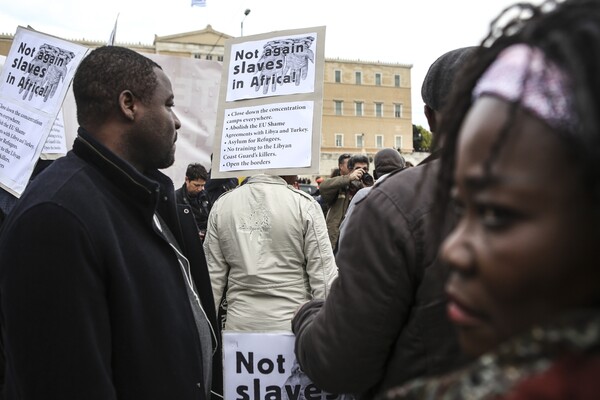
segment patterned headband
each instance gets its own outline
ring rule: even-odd
[[[575,117],[573,111],[573,97],[569,78],[556,64],[546,58],[541,50],[522,44],[515,44],[504,49],[480,78],[473,91],[473,101],[485,94],[494,95],[510,102],[519,102],[521,107],[529,111],[555,129],[572,131],[575,124]]]

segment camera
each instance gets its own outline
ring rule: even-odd
[[[367,172],[365,172],[362,176],[361,180],[364,185],[368,186],[372,186],[374,183],[374,179],[372,175],[371,175]]]

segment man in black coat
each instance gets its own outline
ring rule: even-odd
[[[193,214],[201,241],[203,241],[206,231],[208,218],[210,207],[208,198],[205,191],[205,186],[209,178],[209,176],[204,166],[198,163],[193,163],[188,165],[184,183],[181,188],[175,191],[176,200],[177,204],[190,207]]]
[[[3,395],[6,399],[207,400],[220,390],[221,367],[214,304],[206,263],[193,218],[187,207],[175,205],[173,182],[158,170],[173,165],[179,121],[173,111],[174,98],[170,80],[157,64],[136,52],[115,46],[97,48],[84,58],[75,75],[73,85],[80,128],[72,150],[43,171],[27,189],[4,223],[0,239],[0,321],[6,360],[6,381]]]

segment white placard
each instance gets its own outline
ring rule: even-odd
[[[296,360],[294,352],[294,334],[289,332],[242,332],[224,331],[223,336],[224,399],[229,400],[298,400],[302,399],[321,400],[353,400],[352,395],[340,395],[328,393],[318,388],[301,370]]]
[[[224,76],[221,82],[212,165],[212,177],[223,178],[246,176],[262,173],[277,175],[294,175],[319,173],[323,87],[325,26],[268,33],[249,37],[227,39],[225,43],[225,55]]]
[[[280,95],[288,95],[300,93],[313,93],[315,86],[315,60],[317,31],[296,35],[286,35],[276,36],[261,40],[248,41],[232,45],[230,54],[232,58],[229,64],[229,82],[226,101],[232,101]]]
[[[28,29],[19,27],[14,37],[13,42],[0,76],[0,161],[0,186],[19,198],[27,184],[58,114],[78,64],[88,51],[86,47]]]

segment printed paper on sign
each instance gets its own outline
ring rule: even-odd
[[[280,103],[267,106],[237,108],[226,111],[223,128],[221,147],[221,171],[252,170],[267,168],[309,167],[311,163],[311,154],[313,115],[313,101]]]
[[[294,352],[294,335],[290,332],[242,332],[224,331],[223,336],[224,399],[309,399],[354,400],[351,395],[339,395],[328,393],[320,389],[304,374],[296,360]]]
[[[273,38],[267,40],[253,41],[232,45],[230,55],[231,59],[229,73],[232,80],[228,89],[226,102],[244,99],[260,98],[262,97],[314,92],[315,84],[315,57],[317,32],[312,32],[307,34],[285,36]]]

